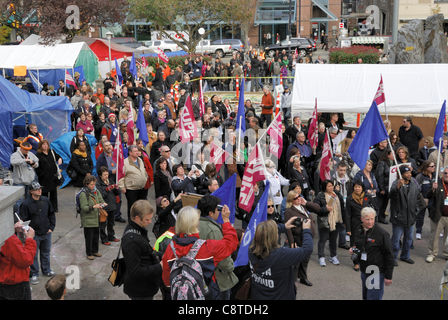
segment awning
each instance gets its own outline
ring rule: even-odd
[[[338,20],[337,16],[333,13],[322,3],[321,4],[321,0],[312,0],[313,4],[314,4],[320,8],[323,12],[327,14],[328,18],[327,17],[327,21],[336,21]]]
[[[387,37],[379,37],[370,36],[366,37],[351,37],[351,41],[352,45],[355,44],[383,44],[389,41],[389,38]]]

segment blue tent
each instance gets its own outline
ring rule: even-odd
[[[44,96],[33,94],[19,88],[2,76],[0,76],[0,134],[2,138],[0,140],[0,161],[4,167],[10,167],[10,157],[14,150],[14,138],[27,135],[26,127],[29,123],[33,123],[37,125],[39,131],[50,143],[58,138],[66,132],[70,131],[71,127],[70,115],[74,110],[70,102],[67,97],[49,96]],[[12,132],[16,132],[15,136]]]

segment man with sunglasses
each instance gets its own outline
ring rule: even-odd
[[[438,246],[439,244],[439,239],[438,235],[443,231],[443,242],[444,246],[442,251],[446,260],[448,257],[448,246],[446,241],[448,233],[448,167],[445,167],[441,176],[439,176],[438,181],[433,183],[432,188],[428,190],[427,197],[430,203],[433,204],[429,207],[430,229],[430,233],[428,251],[426,262],[431,263],[437,255],[439,250]]]

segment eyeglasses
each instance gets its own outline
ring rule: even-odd
[[[300,196],[298,196],[293,199],[294,200],[296,200],[300,198]]]
[[[165,150],[161,152],[167,152],[167,153],[171,151],[172,150]]]
[[[446,172],[442,173],[445,175],[448,175],[448,173]]]
[[[431,168],[435,167],[435,165],[434,165],[430,166],[427,166]]]
[[[268,208],[274,208],[274,205],[268,205]]]

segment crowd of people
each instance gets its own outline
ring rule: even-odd
[[[347,151],[356,134],[355,130],[344,131],[346,125],[343,113],[318,113],[318,146],[311,149],[308,139],[309,122],[305,125],[298,115],[291,116],[291,93],[286,82],[280,105],[276,106],[266,82],[256,80],[253,85],[263,87],[262,111],[259,115],[249,98],[242,107],[216,95],[205,99],[205,114],[200,114],[198,99],[191,99],[199,135],[179,152],[181,146],[179,128],[180,115],[188,96],[199,91],[196,71],[203,61],[198,57],[169,72],[179,80],[179,98],[177,102],[165,82],[151,81],[130,76],[126,58],[122,65],[126,77],[123,86],[117,85],[114,73],[104,80],[105,93],[99,88],[95,91],[86,83],[80,83],[79,89],[59,91],[73,93],[69,97],[74,108],[72,123],[76,133],[70,145],[71,159],[67,171],[79,198],[79,213],[84,231],[86,256],[91,261],[101,256],[99,242],[107,246],[121,241],[128,272],[124,284],[124,292],[132,299],[152,299],[160,288],[164,299],[170,299],[170,271],[177,257],[187,255],[198,238],[205,240],[198,252],[212,299],[234,299],[245,279],[252,277],[253,285],[252,297],[262,299],[295,299],[297,283],[312,286],[306,272],[314,238],[318,236],[319,267],[326,267],[325,245],[329,242],[329,263],[339,265],[337,250],[359,247],[365,252],[378,249],[360,242],[366,234],[379,236],[384,250],[373,255],[382,255],[377,262],[386,285],[391,284],[393,267],[400,261],[413,264],[410,254],[416,227],[416,239],[421,239],[424,217],[428,208],[431,225],[427,262],[432,262],[437,255],[439,234],[448,235],[448,215],[444,209],[444,201],[447,197],[448,170],[445,166],[448,138],[444,137],[443,150],[439,153],[431,137],[425,137],[409,116],[405,117],[397,135],[385,120],[391,143],[383,141],[374,146],[364,169],[360,170]],[[42,137],[36,124],[28,124],[28,137],[17,140],[17,150],[11,156],[14,184],[25,188],[24,198],[16,204],[16,222],[30,220],[29,231],[17,227],[19,238],[25,245],[27,266],[31,266],[30,284],[39,283],[39,268],[45,276],[55,276],[50,266],[51,233],[56,225],[56,214],[59,210],[57,189],[61,182],[59,166],[63,160]],[[229,208],[219,206],[220,199],[212,195],[231,175],[236,174],[237,204],[248,157],[254,146],[245,139],[239,144],[236,132],[236,117],[239,108],[244,108],[246,127],[254,132],[257,140],[259,131],[269,126],[276,107],[282,114],[283,151],[279,159],[269,153],[264,163],[269,184],[268,221],[258,226],[249,254],[250,265],[235,268],[234,263],[241,239],[266,186],[265,180],[254,185],[254,205],[249,212],[237,207],[235,216],[242,222],[242,229],[235,229],[229,222]],[[263,72],[276,69],[274,58],[270,67],[262,53],[249,56],[244,73],[237,71],[244,63],[236,53],[225,67],[217,58],[214,71],[224,68],[242,75],[271,76],[274,86],[276,74]],[[333,138],[345,132],[347,136],[339,146],[330,140],[333,151],[331,179],[322,181],[319,174],[325,135]],[[146,145],[138,136],[129,144],[128,128],[130,113],[135,123],[141,101],[149,141]],[[27,282],[25,268],[16,266],[0,277],[1,299],[18,288],[9,282],[15,272],[21,272],[20,283]],[[220,168],[211,160],[212,144],[220,145],[229,155]],[[113,151],[118,140],[122,142],[124,154],[123,177],[117,180],[118,166]],[[201,194],[197,209],[182,205],[182,194]],[[147,227],[154,219],[153,231],[158,241],[158,251],[150,247]],[[300,63],[294,54],[291,58],[284,54],[279,60],[281,66],[294,69],[293,62]],[[354,270],[366,274],[366,259],[354,259]],[[115,222],[128,223],[123,237],[116,236],[114,229]],[[393,235],[389,236],[378,224],[393,224]],[[384,286],[372,296],[365,292],[365,298],[381,298]],[[397,177],[391,176],[389,167],[399,165]],[[95,136],[97,144],[91,146],[88,135]],[[275,290],[269,290],[263,283],[275,283]],[[148,192],[153,186],[155,199],[149,199]],[[435,167],[440,168],[439,180],[435,181]],[[293,221],[300,218],[304,223],[296,226]],[[166,239],[175,245],[159,245]],[[220,213],[224,221],[223,225],[217,222]],[[422,149],[418,146],[423,138],[426,144]],[[127,201],[127,208],[122,207],[123,196]],[[287,265],[278,264],[278,260],[289,261]],[[156,74],[164,69],[159,65]],[[31,246],[30,237],[36,240]],[[390,212],[386,212],[390,200]]]

